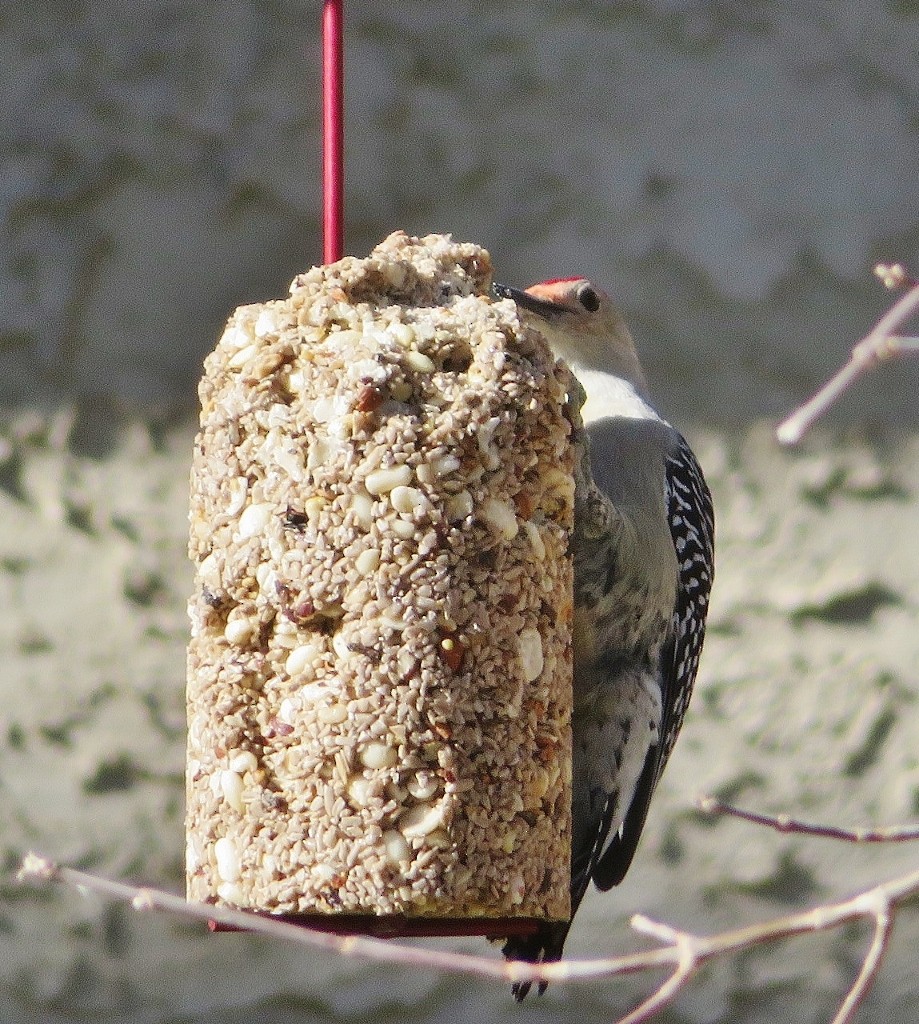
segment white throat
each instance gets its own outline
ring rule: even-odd
[[[638,393],[632,383],[618,376],[572,363],[571,368],[585,390],[587,397],[581,411],[584,423],[588,424],[604,417],[619,417],[631,419],[660,419],[657,413]]]

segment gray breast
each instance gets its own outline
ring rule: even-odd
[[[575,503],[575,529],[572,543],[575,581],[575,663],[593,663],[640,653],[642,661],[654,660],[666,635],[674,608],[678,566],[666,512],[665,483],[665,457],[677,435],[669,425],[658,419],[601,418],[586,428],[584,450],[578,474]]]

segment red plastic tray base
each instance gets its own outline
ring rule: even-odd
[[[330,914],[294,914],[272,915],[285,922],[324,932],[349,935],[366,935],[380,938],[417,937],[482,936],[489,938],[533,935],[544,921],[536,918],[415,918],[396,915]],[[234,931],[241,930],[210,921],[209,927],[212,932]]]

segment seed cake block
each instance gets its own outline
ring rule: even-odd
[[[364,259],[348,258],[297,277],[287,299],[239,307],[205,366],[191,482],[190,553],[196,569],[188,660],[187,886],[189,898],[281,913],[565,919],[569,914],[572,566],[567,550],[574,512],[572,378],[538,333],[522,325],[512,302],[490,299],[491,260],[483,249],[435,234],[418,240],[397,231]]]

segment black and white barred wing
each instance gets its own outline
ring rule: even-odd
[[[646,819],[651,798],[677,738],[692,694],[702,649],[714,570],[714,512],[710,493],[700,466],[687,442],[677,434],[677,441],[665,461],[665,498],[667,515],[678,563],[678,582],[669,638],[662,649],[659,667],[662,704],[662,716],[658,743],[650,748],[636,791],[619,833],[607,842],[593,869],[593,878],[598,888],[605,890],[621,882],[629,868]]]

